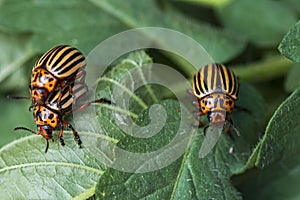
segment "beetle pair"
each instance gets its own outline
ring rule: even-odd
[[[54,139],[52,134],[55,128],[60,127],[59,136],[60,142],[63,147],[65,144],[63,138],[63,126],[67,127],[71,129],[78,145],[81,146],[82,142],[76,130],[72,126],[71,124],[63,120],[64,116],[72,112],[72,107],[73,103],[83,98],[87,94],[88,89],[85,83],[85,70],[86,62],[82,53],[75,48],[67,45],[61,45],[53,48],[46,52],[36,63],[32,71],[31,80],[29,88],[31,96],[30,98],[24,97],[26,99],[31,99],[32,101],[30,108],[34,108],[33,113],[34,119],[37,126],[37,132],[24,127],[17,127],[13,130],[26,130],[35,134],[43,136],[46,140],[46,147],[45,152],[47,152],[49,145],[48,139]],[[76,111],[83,110],[91,104],[94,103],[106,103],[111,104],[111,101],[103,98],[85,103],[75,108]],[[19,98],[24,98],[22,97],[16,97]]]
[[[51,49],[42,56],[37,62],[33,68],[30,85],[30,91],[32,103],[30,108],[34,107],[34,119],[38,128],[38,133],[23,127],[17,127],[15,130],[23,129],[42,136],[47,140],[46,153],[48,149],[48,140],[52,138],[52,132],[56,127],[60,127],[60,131],[59,136],[61,145],[65,145],[62,138],[63,132],[63,126],[71,128],[78,145],[82,143],[79,136],[74,128],[67,122],[62,119],[64,115],[69,114],[72,109],[72,103],[78,99],[87,92],[87,88],[85,84],[85,59],[81,52],[72,46],[63,45]],[[233,126],[232,121],[229,115],[235,107],[234,104],[238,97],[239,84],[237,79],[233,73],[223,65],[215,64],[211,64],[201,68],[194,76],[193,87],[193,91],[198,100],[195,104],[200,109],[199,116],[208,114],[208,119],[212,126],[219,127],[228,121],[239,136],[239,131]],[[104,99],[99,99],[82,105],[77,110],[81,110],[93,103],[111,103],[111,101]],[[201,120],[198,125],[202,125]]]

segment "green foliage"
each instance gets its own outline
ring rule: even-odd
[[[237,124],[242,121],[248,121],[248,127],[244,126],[239,126],[242,136],[240,137],[234,137],[235,141],[231,140],[229,136],[224,134],[218,142],[218,144],[213,151],[208,156],[203,159],[199,159],[199,152],[201,144],[203,141],[202,128],[196,134],[190,135],[191,145],[184,155],[174,163],[160,170],[146,173],[129,173],[111,169],[105,172],[99,181],[96,190],[96,196],[101,199],[182,199],[208,199],[212,198],[223,199],[241,199],[241,195],[232,186],[230,182],[230,176],[241,172],[246,165],[248,157],[251,153],[252,147],[256,144],[258,136],[257,135],[261,129],[261,124],[264,112],[255,113],[255,118],[248,113],[236,112],[233,116],[234,122]],[[262,99],[256,98],[258,94],[249,86],[243,85],[243,91],[251,91],[251,93],[242,92],[239,105],[244,106],[249,109],[255,106],[263,110]],[[171,122],[166,123],[165,127],[162,131],[164,135],[174,133],[174,125],[170,126],[167,124],[179,120],[176,111],[179,107],[171,101],[164,102]],[[143,148],[137,146],[135,141],[126,142],[131,151],[141,151]],[[148,145],[155,146],[163,140],[155,140],[153,141],[148,141]],[[234,155],[229,152],[230,146],[234,148]]]
[[[220,18],[227,27],[236,32],[248,38],[252,42],[260,46],[272,46],[276,45],[281,38],[284,33],[297,21],[297,16],[295,12],[290,12],[289,8],[285,6],[283,2],[274,1],[266,0],[246,0],[242,1],[235,1],[227,6],[223,7],[219,11]]]
[[[69,198],[74,197],[80,194],[86,198],[93,195],[90,191],[95,185],[100,176],[102,175],[105,168],[102,163],[93,156],[94,153],[87,148],[79,149],[70,137],[66,141],[67,147],[61,147],[58,141],[51,144],[48,154],[44,154],[45,142],[39,137],[31,135],[15,141],[5,146],[1,150],[0,171],[1,177],[0,181],[2,197],[5,199],[15,198],[20,199],[46,199]],[[87,143],[94,143],[95,146],[95,136],[87,133],[81,133],[82,139]],[[13,187],[7,183],[14,183]]]
[[[300,20],[294,27],[290,29],[288,33],[287,33],[280,44],[279,49],[282,54],[295,62],[300,63],[300,57],[299,59],[300,50],[299,45],[300,47]]]
[[[300,9],[298,0],[250,0],[240,1],[236,0],[210,1],[203,0],[181,1],[167,1],[131,0],[127,1],[109,0],[33,1],[5,0],[0,2],[0,90],[1,94],[0,167],[0,190],[2,199],[171,199],[296,199],[300,196],[298,188],[300,175],[298,155],[300,151],[298,143],[300,99],[299,79],[300,45],[299,17]],[[111,36],[128,29],[148,26],[169,28],[187,35],[202,45],[215,62],[227,64],[241,80],[240,95],[237,106],[248,111],[234,111],[231,116],[234,124],[241,132],[241,136],[222,134],[211,152],[203,159],[199,159],[199,151],[204,138],[202,128],[192,129],[191,124],[197,123],[189,112],[189,106],[177,101],[172,92],[168,88],[148,83],[141,73],[142,87],[133,92],[137,82],[134,77],[130,79],[130,85],[125,85],[122,81],[125,76],[131,75],[131,70],[140,70],[143,65],[161,62],[188,76],[191,81],[194,71],[190,69],[190,64],[172,53],[153,50],[139,51],[124,55],[114,62],[99,80],[95,98],[105,97],[115,101],[112,91],[117,87],[122,95],[130,95],[129,109],[112,105],[95,105],[98,123],[102,129],[96,131],[91,121],[72,122],[90,131],[79,131],[84,145],[82,149],[78,148],[70,131],[64,131],[65,147],[60,146],[56,131],[54,143],[50,141],[49,153],[44,154],[45,142],[43,138],[22,131],[14,132],[13,127],[22,126],[36,130],[32,115],[28,110],[30,102],[5,99],[7,95],[28,96],[28,85],[32,67],[39,55],[57,44],[72,44],[87,54],[100,42]],[[191,122],[184,130],[189,130],[186,136],[176,140],[182,117]],[[173,83],[178,86],[176,91],[184,96],[187,88],[180,81]],[[150,137],[136,137],[127,133],[139,130],[138,134],[157,133]],[[160,165],[162,161],[168,163],[155,170],[144,172],[152,163]],[[134,153],[150,154],[142,159],[136,159]],[[173,144],[160,154],[152,154],[168,145]],[[159,112],[153,109],[154,104],[166,112]],[[124,156],[120,148],[132,153]],[[173,152],[184,152],[176,157]],[[138,129],[130,120],[144,129]],[[160,127],[163,118],[165,118],[164,126]],[[86,117],[91,116],[87,110]],[[157,38],[156,42],[164,42]]]
[[[297,119],[299,118],[299,109],[300,101],[299,96],[300,92],[298,88],[278,108],[269,122],[266,129],[266,132],[256,149],[258,153],[255,165],[260,168],[260,170],[256,170],[239,177],[239,182],[242,182],[240,188],[245,195],[246,199],[292,199],[298,199],[300,194],[297,186],[299,179],[299,167],[300,165],[298,155],[300,150],[299,147],[299,123]],[[287,185],[283,183],[290,183]]]

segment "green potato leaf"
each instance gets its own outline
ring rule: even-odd
[[[203,127],[196,132],[190,124],[196,123],[193,116],[183,115],[189,121],[182,135],[186,136],[179,140],[173,139],[178,136],[179,124],[183,123],[181,114],[186,113],[185,107],[181,107],[178,101],[169,99],[156,101],[155,100],[142,104],[133,97],[131,106],[135,123],[145,127],[151,123],[153,129],[160,125],[159,121],[163,121],[163,117],[167,118],[162,129],[152,136],[152,128],[147,132],[150,136],[143,138],[133,136],[129,134],[131,124],[127,125],[129,129],[122,129],[116,124],[118,120],[111,120],[113,115],[112,111],[102,112],[100,123],[107,134],[117,136],[118,140],[114,161],[110,167],[101,177],[96,187],[96,197],[100,199],[195,199],[208,199],[212,198],[223,199],[242,199],[241,194],[235,189],[230,180],[231,176],[242,173],[254,164],[249,162],[249,158],[261,134],[265,116],[263,99],[253,88],[242,82],[239,99],[236,104],[248,111],[234,111],[232,115],[233,122],[241,132],[241,136],[237,137],[232,129],[232,140],[226,133],[222,134],[213,150],[203,159],[199,158],[199,153],[203,138]],[[143,64],[136,66],[135,62],[149,64],[149,60],[143,52],[134,52],[124,59],[122,64],[116,66],[101,81],[100,91],[118,84],[118,80],[123,80],[121,77],[135,67],[141,67]],[[155,117],[158,121],[153,122],[151,116],[151,105],[154,103],[162,105],[166,112],[166,116],[161,116],[161,112],[155,112]],[[146,101],[142,98],[150,97],[149,92],[142,93],[139,89],[132,94],[138,96],[142,102]],[[163,88],[150,87],[156,97],[163,93]],[[129,90],[134,89],[134,81],[138,78],[131,75],[132,79]],[[175,152],[181,152],[181,156],[174,156]],[[145,134],[141,130],[138,134]],[[126,119],[122,123],[126,124]]]
[[[289,30],[289,32],[285,35],[280,44],[278,48],[282,55],[283,55],[295,62],[300,63],[300,20],[296,25]]]
[[[199,152],[201,144],[203,141],[203,128],[199,129],[196,134],[190,133],[187,138],[190,142],[188,147],[182,156],[175,160],[171,151],[166,155],[160,154],[150,158],[158,163],[163,162],[159,159],[165,159],[174,160],[170,165],[154,171],[141,173],[141,172],[132,173],[113,168],[106,170],[99,180],[96,190],[96,196],[100,199],[122,199],[126,198],[133,199],[206,199],[214,198],[219,199],[242,199],[241,195],[234,187],[231,183],[230,176],[244,172],[249,158],[261,132],[264,113],[262,111],[263,106],[262,99],[252,95],[257,93],[250,87],[243,84],[241,90],[241,96],[239,101],[239,105],[246,106],[247,109],[258,108],[258,112],[250,114],[246,112],[234,112],[232,116],[234,122],[242,134],[240,137],[235,136],[232,130],[234,141],[226,134],[222,134],[214,149],[203,159],[199,158]],[[180,123],[180,108],[179,103],[173,100],[166,100],[162,102],[167,113],[167,120],[163,129],[156,135],[150,138],[144,139],[133,139],[129,136],[119,140],[120,148],[124,148],[131,152],[147,152],[156,150],[164,147],[159,144],[165,145],[172,142],[172,138],[179,128],[175,125]],[[149,163],[149,159],[145,159],[144,163],[140,163],[138,170]],[[133,166],[136,161],[133,157],[126,157]],[[173,151],[178,151],[180,145],[187,144],[182,142],[177,144]],[[142,121],[149,121],[146,114],[141,114]],[[231,148],[233,148],[233,152],[229,152]]]
[[[79,149],[72,137],[71,132],[65,132],[65,140],[66,146],[62,147],[56,139],[54,143],[50,142],[50,147],[46,155],[44,152],[45,144],[44,140],[40,137],[32,135],[16,140],[0,149],[0,171],[1,177],[0,181],[1,199],[57,199],[61,198],[68,199],[80,195],[86,198],[93,195],[93,189],[99,178],[103,173],[105,166],[93,156],[93,151],[87,144],[100,145],[96,140],[98,136],[88,133],[80,133],[85,148]]]
[[[299,140],[298,139],[300,130],[298,121],[299,117],[299,112],[300,100],[299,96],[300,92],[299,87],[280,105],[268,123],[265,134],[255,150],[256,154],[255,166],[259,167],[248,172],[244,175],[237,178],[239,180],[237,186],[248,199],[298,199],[300,194],[298,188],[298,183],[300,175],[300,163],[298,157],[300,149]]]
[[[289,158],[298,152],[298,140],[296,140],[298,131],[298,125],[297,120],[293,119],[298,119],[299,111],[298,113],[299,101],[299,88],[289,96],[277,109],[267,125],[266,132],[261,142],[262,142],[259,158],[256,164],[261,167],[267,166],[279,159]]]

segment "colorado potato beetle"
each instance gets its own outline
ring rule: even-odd
[[[85,103],[72,109],[73,102],[78,100],[84,97],[88,91],[87,85],[79,83],[75,83],[71,94],[69,90],[69,86],[65,86],[61,91],[56,90],[49,95],[47,99],[45,104],[39,105],[34,106],[33,114],[35,122],[37,126],[37,132],[24,127],[17,127],[13,130],[25,130],[35,134],[43,136],[46,140],[46,146],[45,153],[47,152],[49,145],[48,139],[53,140],[53,134],[54,129],[59,128],[59,135],[58,135],[61,145],[64,146],[65,144],[63,138],[63,127],[67,127],[71,129],[77,144],[81,147],[82,142],[77,132],[70,123],[62,119],[64,116],[72,112],[72,110],[78,111],[82,110],[86,108],[93,103],[106,103],[111,104],[111,101],[103,98]],[[61,99],[59,102],[57,101],[61,95]]]
[[[207,114],[209,123],[210,122],[213,127],[223,128],[223,125],[229,122],[229,128],[233,127],[238,135],[240,135],[238,130],[234,126],[230,117],[230,115],[235,107],[235,102],[238,98],[239,88],[239,83],[237,78],[232,71],[223,65],[219,64],[208,64],[200,69],[194,76],[193,83],[193,92],[196,97],[198,101],[193,103],[199,108],[199,115],[201,116]],[[199,125],[202,126],[203,124],[199,119]]]
[[[86,65],[85,57],[83,55],[79,50],[71,46],[67,45],[61,45],[51,49],[42,55],[42,56],[36,63],[32,71],[31,80],[29,88],[32,100],[32,106],[38,102],[39,104],[44,103],[49,93],[55,90],[61,90],[65,85],[69,85],[70,92],[72,91],[71,88],[76,78],[81,78],[81,82],[84,83],[85,81],[85,71],[84,69]],[[59,102],[61,97],[60,95],[58,100]]]

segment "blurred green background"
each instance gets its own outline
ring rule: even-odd
[[[44,0],[1,0],[0,5],[0,103],[1,107],[0,124],[0,148],[12,141],[29,133],[22,131],[16,132],[12,130],[17,126],[23,126],[36,130],[32,115],[28,110],[31,101],[7,99],[7,95],[29,97],[28,86],[32,68],[36,60],[46,51],[54,46],[61,44],[67,44],[75,46],[86,55],[98,44],[107,38],[125,30],[141,27],[163,27],[176,30],[193,38],[203,46],[216,62],[223,63],[232,69],[242,82],[248,82],[256,88],[266,101],[265,110],[267,117],[264,123],[267,124],[270,118],[281,103],[293,92],[294,96],[276,113],[271,125],[267,128],[268,137],[256,147],[265,158],[259,157],[255,151],[246,166],[250,168],[254,166],[264,167],[264,162],[273,164],[269,169],[257,171],[249,171],[243,176],[235,178],[235,184],[239,186],[239,181],[245,184],[243,193],[255,195],[252,191],[257,191],[255,175],[262,178],[261,186],[265,186],[274,179],[273,174],[284,177],[264,191],[270,195],[275,187],[279,192],[281,184],[292,180],[296,183],[291,190],[296,198],[298,194],[298,173],[290,179],[290,170],[299,168],[299,162],[288,156],[290,152],[284,153],[285,146],[279,147],[295,141],[289,148],[294,155],[299,152],[297,145],[299,129],[294,116],[298,116],[296,111],[290,112],[295,99],[297,109],[300,105],[297,97],[299,93],[300,75],[300,66],[292,61],[300,62],[300,28],[299,21],[293,33],[297,36],[294,41],[286,39],[284,43],[280,43],[284,37],[299,20],[300,12],[300,5],[299,0],[179,0],[172,1],[162,0],[64,0],[60,1]],[[152,58],[154,62],[162,62],[174,67],[191,79],[194,72],[185,62],[180,62],[168,54],[154,50],[146,51]],[[273,157],[289,164],[275,163]],[[285,130],[293,135],[286,139]],[[267,148],[271,145],[277,145],[275,149]],[[276,140],[285,138],[279,145]],[[290,60],[279,53],[278,47],[283,54],[287,56]],[[288,50],[297,52],[291,55]],[[255,165],[253,160],[260,160]],[[281,169],[286,169],[283,175]],[[236,174],[245,172],[235,172]]]

